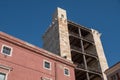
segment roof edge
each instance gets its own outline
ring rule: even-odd
[[[70,61],[59,56],[48,51],[38,47],[34,45],[19,39],[12,36],[1,31],[0,32],[0,38],[12,43],[13,43],[18,46],[24,48],[25,48],[31,51],[44,56],[52,59],[63,63],[71,66],[74,67],[74,63],[73,65],[72,61]]]

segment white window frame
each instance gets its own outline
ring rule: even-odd
[[[10,46],[6,45],[2,45],[1,53],[7,56],[12,56],[13,48]],[[3,48],[6,47],[7,47],[11,49],[10,54],[10,55],[3,53]]]
[[[43,68],[48,69],[46,70],[51,70],[51,62],[47,60],[43,60]],[[50,64],[50,68],[46,68],[45,66],[45,62],[48,62]]]
[[[52,80],[52,78],[45,77],[41,77],[42,80]]]
[[[5,80],[7,80],[8,73],[2,72],[0,70],[0,73],[5,74]]]
[[[70,69],[66,67],[64,67],[64,75],[66,76],[70,76]],[[68,74],[65,74],[65,69],[67,69],[68,70]]]

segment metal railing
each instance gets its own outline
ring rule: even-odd
[[[91,51],[86,51],[85,49],[85,53],[88,54],[95,56],[97,56],[97,54],[95,52]]]
[[[101,73],[101,71],[97,68],[91,67],[89,66],[87,67],[89,71],[91,71]]]
[[[69,31],[69,34],[74,35],[79,37],[79,34],[75,33],[76,32]]]
[[[88,41],[93,43],[94,41],[94,39],[90,38],[89,38],[82,36],[82,38]]]
[[[79,64],[81,63],[74,63],[77,69],[78,68],[85,69],[85,65],[83,63]]]
[[[82,49],[73,45],[71,45],[71,49],[77,50],[78,51],[82,51]]]

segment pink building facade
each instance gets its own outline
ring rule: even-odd
[[[120,80],[120,61],[114,65],[106,70],[105,73],[107,75],[107,79],[110,80]]]
[[[74,66],[72,62],[56,55],[45,50],[37,47],[33,45],[18,39],[7,34],[2,32],[0,32],[0,80],[75,80],[74,71]]]

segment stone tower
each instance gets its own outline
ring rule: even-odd
[[[104,72],[106,72],[104,71],[108,69],[107,59],[106,61],[106,59],[102,45],[100,38],[101,34],[97,31],[93,29],[92,30],[93,36],[96,47],[96,49],[99,59],[101,67],[101,69],[103,74],[104,80],[107,80],[107,78]]]
[[[67,24],[67,20],[66,11],[58,7],[54,14],[52,19],[52,23],[45,34],[44,33],[43,39],[44,41],[43,48],[47,50],[63,57],[69,60],[71,60],[70,48],[69,41],[69,37]]]
[[[58,8],[57,9],[54,14],[52,19],[52,23],[48,29],[45,33],[43,37],[44,42],[43,47],[45,49],[51,52],[67,59],[71,61],[72,61],[75,66],[74,73],[75,71],[75,76],[76,80],[107,80],[105,75],[104,72],[108,67],[106,59],[104,53],[102,45],[100,38],[100,34],[98,31],[91,29],[90,29],[78,24],[71,21],[68,21],[67,18],[66,12],[64,9]]]

